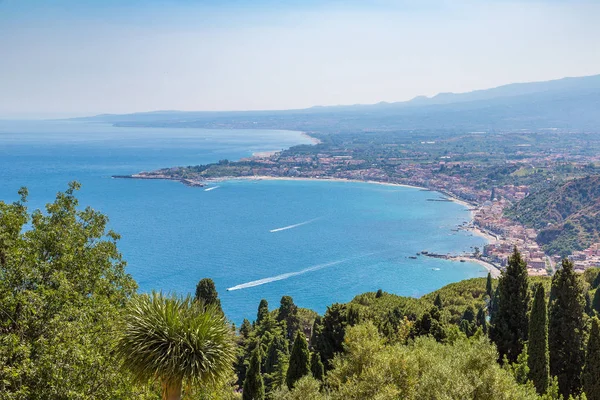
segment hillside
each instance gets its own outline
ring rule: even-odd
[[[600,176],[590,176],[556,184],[531,195],[524,199],[508,210],[507,215],[512,218],[528,226],[535,228],[540,231],[537,240],[549,254],[567,255],[576,250],[583,250],[593,243],[600,240]]]
[[[600,129],[600,75],[586,77],[568,78],[545,82],[519,83],[465,93],[442,93],[430,98],[421,96],[410,101],[367,105],[333,106],[322,106],[296,110],[204,112],[161,111],[123,115],[102,115],[83,119],[88,121],[107,122],[122,126],[212,128],[284,129],[339,133],[367,130],[392,131],[417,129],[422,130],[480,130],[489,132],[520,129],[539,130],[551,128],[574,131],[591,131]]]

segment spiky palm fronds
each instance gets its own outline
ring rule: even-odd
[[[232,333],[222,313],[215,306],[204,306],[195,301],[189,296],[182,298],[175,296],[166,296],[161,293],[153,292],[149,295],[140,295],[131,299],[124,322],[124,331],[116,350],[123,360],[123,364],[133,375],[137,381],[144,382],[159,378],[164,385],[171,386],[192,385],[216,382],[225,377],[231,369],[235,358],[235,351]]]

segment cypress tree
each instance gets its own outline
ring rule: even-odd
[[[218,294],[213,280],[209,278],[204,278],[199,281],[196,287],[195,295],[195,299],[202,302],[206,305],[213,305],[217,306],[220,311],[221,309],[221,304],[218,298]]]
[[[283,296],[280,302],[280,306],[277,317],[278,322],[285,321],[286,325],[286,336],[289,341],[292,341],[295,336],[296,332],[300,329],[300,320],[298,316],[298,307],[295,305],[291,296]]]
[[[463,314],[462,319],[466,320],[470,323],[474,322],[475,320],[476,315],[474,309],[470,304],[465,310]]]
[[[256,346],[258,347],[253,351],[249,367],[243,385],[242,400],[264,400],[265,395],[263,379],[260,372],[261,365],[260,346]]]
[[[323,328],[321,315],[320,317],[318,314],[313,323],[313,325],[311,331],[311,335],[309,343],[311,348],[316,348],[319,335],[321,335]]]
[[[289,365],[286,377],[286,383],[289,389],[291,390],[299,379],[311,373],[310,364],[310,356],[307,342],[303,334],[299,331],[298,331],[295,339],[289,361]]]
[[[239,329],[240,335],[245,339],[247,339],[252,329],[250,322],[249,323],[248,319],[244,319]]]
[[[439,293],[438,292],[434,300],[434,306],[441,310],[443,307],[443,303]]]
[[[549,385],[549,363],[548,340],[548,333],[547,310],[545,296],[545,290],[541,283],[536,285],[535,290],[534,298],[530,315],[529,326],[529,335],[528,356],[529,376],[539,394],[545,394]]]
[[[592,320],[592,325],[586,353],[585,364],[582,375],[583,390],[586,394],[588,400],[600,400],[600,322],[596,316]]]
[[[497,310],[492,316],[491,340],[496,343],[501,361],[505,355],[511,364],[516,362],[523,349],[523,344],[527,340],[528,328],[528,305],[529,301],[528,278],[526,264],[515,246],[513,253],[509,258],[507,267],[500,276],[495,299]]]
[[[584,362],[585,353],[584,348],[584,310],[585,304],[583,287],[580,278],[574,273],[573,264],[567,259],[563,259],[561,268],[553,276],[548,313],[549,329],[550,374],[557,377],[560,393],[566,398],[578,392],[581,386],[581,373]]]
[[[484,307],[480,307],[478,311],[476,318],[476,321],[477,327],[481,327],[482,329],[483,334],[487,335],[488,333],[488,325],[486,317],[486,312]]]
[[[486,284],[486,294],[491,298],[493,294],[493,287],[491,274],[492,273],[488,272]]]
[[[374,297],[378,298],[381,298],[383,296],[383,292],[382,289],[378,289],[377,293],[376,291],[376,296]]]
[[[598,272],[596,276],[592,282],[591,288],[594,289],[600,287],[600,272]]]
[[[318,380],[323,380],[324,374],[324,367],[321,361],[321,359],[318,353],[313,352],[312,354],[311,352],[311,372],[314,378]]]
[[[347,323],[346,312],[346,304],[335,303],[328,307],[325,314],[314,333],[314,348],[320,355],[326,371],[331,368],[330,360],[333,359],[335,353],[343,352],[343,342]]]
[[[278,365],[281,361],[283,355],[287,355],[288,349],[288,343],[282,334],[276,334],[270,342],[267,351],[265,362],[265,373],[270,374],[276,371]]]
[[[600,289],[596,289],[591,305],[591,307],[592,311],[596,313],[596,315],[600,315]]]
[[[266,299],[261,299],[258,308],[256,324],[260,324],[268,315],[269,314],[268,303]]]
[[[351,326],[357,325],[360,321],[360,310],[358,306],[354,304],[349,304],[347,308],[346,317],[347,323],[350,327]]]
[[[592,307],[592,303],[593,301],[591,296],[590,291],[587,291],[585,295],[585,313],[592,317],[596,314],[595,313]]]

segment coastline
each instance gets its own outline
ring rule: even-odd
[[[453,257],[448,260],[461,262],[461,260],[464,262],[469,262],[477,264],[485,268],[490,274],[494,278],[498,278],[502,272],[495,265],[483,260],[472,257],[459,256],[457,257]]]
[[[309,139],[312,143],[313,144],[320,144],[321,142],[320,140],[314,137],[309,135],[308,133],[304,132],[300,132],[300,135]]]

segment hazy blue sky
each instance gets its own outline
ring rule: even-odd
[[[243,0],[231,1],[119,0],[0,0],[0,117],[80,115],[102,113],[120,113],[163,109],[196,110],[282,109],[325,105],[399,101],[445,91],[461,92],[515,82],[600,74],[600,0],[503,0],[307,1]]]

